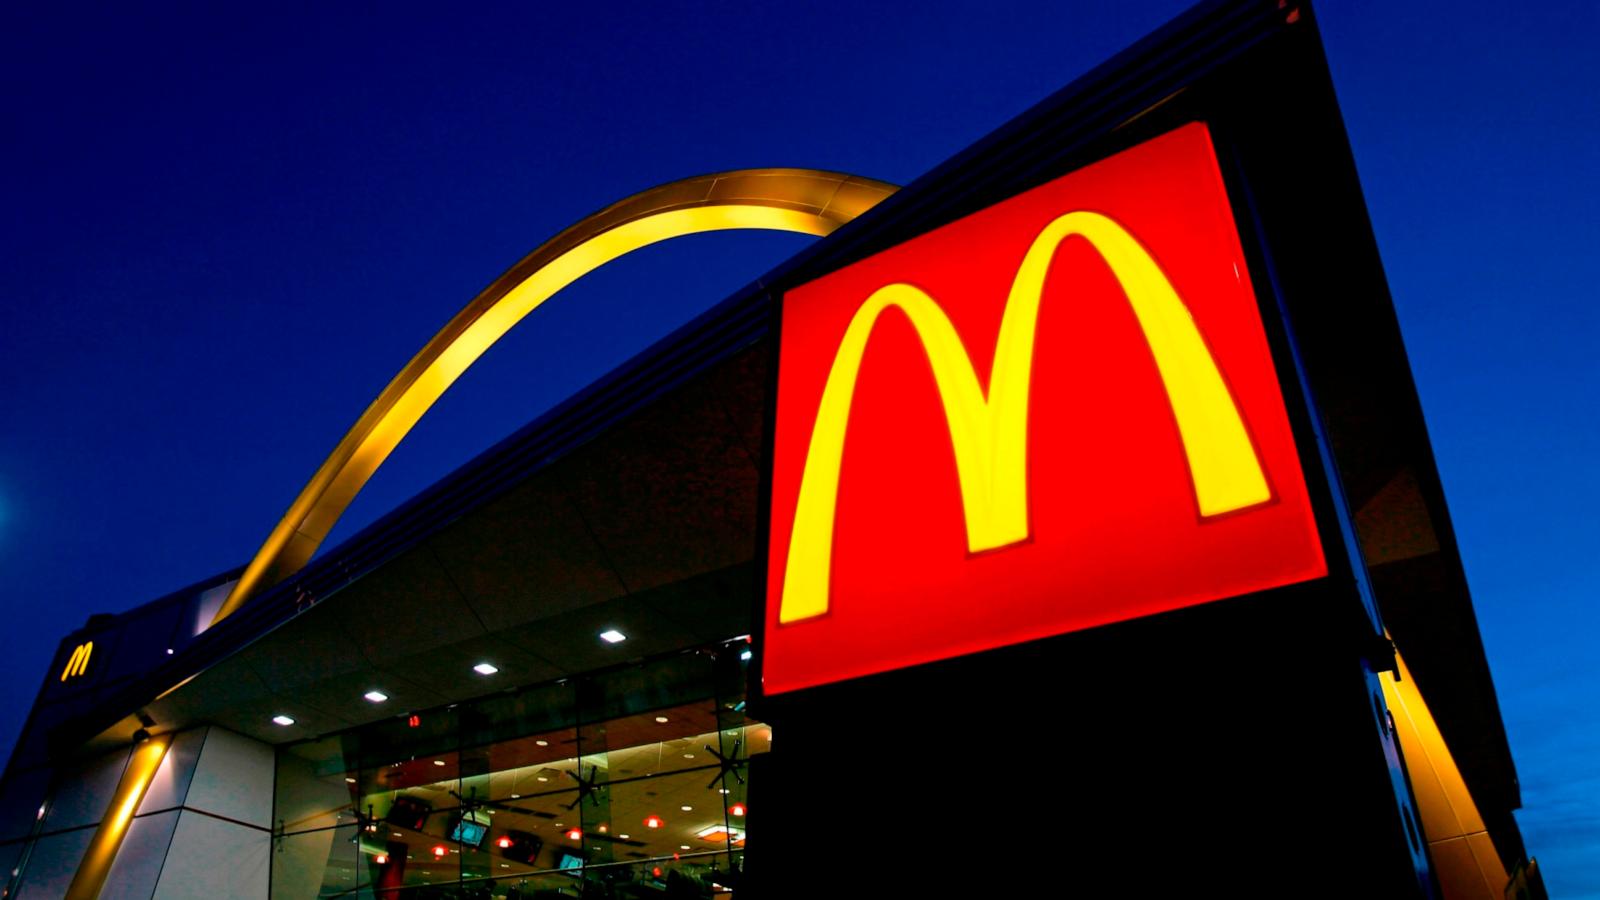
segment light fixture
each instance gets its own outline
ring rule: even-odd
[[[173,655],[175,651],[171,648],[167,648],[166,650],[166,654],[169,655]]]
[[[681,806],[681,811],[689,812],[693,810],[693,807],[689,805],[685,805]]]
[[[626,834],[619,834],[617,839],[625,841],[630,839],[630,835]]]
[[[753,654],[752,650],[747,649],[741,652],[740,657],[741,661],[751,661]]]
[[[499,671],[499,667],[487,662],[481,662],[473,666],[474,671],[482,675],[487,676],[495,674]]]
[[[386,701],[390,698],[381,691],[375,690],[370,690],[363,695],[366,700],[373,703],[381,703]]]
[[[520,799],[522,795],[515,793],[510,794],[510,799]]]
[[[447,855],[448,849],[442,844],[433,845],[432,852],[436,858],[441,858]]]
[[[509,849],[512,845],[512,839],[508,836],[502,836],[496,840],[496,845],[502,849]]]
[[[609,629],[600,633],[599,637],[608,643],[615,644],[626,640],[626,635],[615,629]]]
[[[654,829],[658,829],[662,827],[664,821],[658,816],[653,814],[644,818],[644,824],[649,828]]]
[[[295,719],[289,716],[281,714],[278,714],[273,717],[271,721],[280,726],[289,726],[295,724]]]
[[[536,745],[540,747],[545,747],[549,746],[549,741],[542,739],[537,739],[535,742]]]
[[[684,844],[685,845],[680,845],[680,849],[686,851],[692,849],[690,845]]]
[[[575,827],[566,832],[566,837],[571,840],[577,841],[582,839],[583,833],[580,828]]]
[[[662,715],[657,715],[654,720],[657,723],[661,724],[665,724],[669,722],[669,717]]]
[[[437,759],[432,762],[436,766],[442,767],[446,765],[445,761]]]
[[[346,783],[355,784],[357,780],[356,778],[347,776],[345,779]]]
[[[374,855],[373,862],[378,865],[387,865],[389,861],[389,857],[384,852]]]
[[[736,803],[729,807],[729,814],[738,817],[742,817],[746,815],[747,807],[741,803]]]

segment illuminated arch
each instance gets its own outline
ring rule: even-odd
[[[233,613],[258,591],[284,580],[305,565],[364,484],[434,402],[495,342],[545,300],[589,272],[632,251],[674,237],[721,230],[765,229],[825,236],[896,191],[894,186],[873,180],[806,169],[752,169],[686,179],[641,192],[589,216],[550,239],[492,283],[436,334],[370,405],[307,484],[252,559],[211,622],[215,625]]]

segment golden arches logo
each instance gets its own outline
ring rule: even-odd
[[[1097,212],[1073,211],[1054,219],[1034,239],[1017,271],[1003,313],[986,396],[958,332],[936,300],[912,285],[897,282],[874,291],[854,313],[836,352],[824,386],[802,470],[784,574],[778,620],[785,624],[818,616],[828,611],[834,523],[845,434],[864,352],[880,315],[892,306],[907,315],[930,362],[954,449],[969,551],[976,552],[1004,547],[1029,538],[1026,466],[1029,396],[1037,319],[1047,272],[1058,247],[1070,237],[1082,237],[1099,253],[1121,285],[1151,351],[1179,429],[1201,517],[1211,517],[1260,504],[1272,494],[1237,407],[1187,307],[1149,252],[1121,224]]]
[[[85,674],[94,645],[91,640],[75,647],[60,677],[61,682],[67,681],[70,677],[79,676]]]

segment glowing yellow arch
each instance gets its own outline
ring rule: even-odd
[[[780,624],[818,616],[828,611],[833,532],[845,434],[863,355],[878,318],[891,306],[902,310],[910,320],[929,360],[952,440],[970,551],[979,552],[1018,543],[1029,536],[1026,477],[1027,423],[1036,326],[1046,272],[1058,247],[1070,237],[1081,237],[1097,250],[1121,284],[1150,349],[1178,425],[1201,515],[1208,518],[1270,500],[1270,490],[1239,412],[1188,308],[1145,248],[1116,221],[1098,212],[1074,211],[1055,218],[1035,237],[1015,276],[1002,317],[986,397],[961,338],[938,302],[910,284],[890,284],[873,292],[855,312],[838,347],[822,393],[798,489],[779,608]]]
[[[804,169],[754,169],[690,178],[641,192],[583,219],[540,246],[483,291],[422,348],[366,410],[305,487],[251,561],[213,619],[212,625],[228,617],[260,590],[289,577],[306,564],[357,493],[405,435],[451,384],[506,332],[555,293],[600,266],[637,249],[677,236],[732,229],[764,229],[825,236],[896,191],[894,186],[874,180]]]

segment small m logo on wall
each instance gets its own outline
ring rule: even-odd
[[[93,641],[88,641],[75,647],[60,677],[61,682],[65,682],[74,677],[85,675],[94,647]]]

